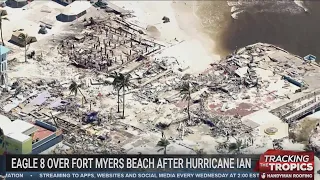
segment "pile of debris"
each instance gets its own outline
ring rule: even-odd
[[[309,139],[309,145],[312,149],[313,150],[318,153],[320,153],[320,128],[319,123],[316,128],[313,130]]]
[[[102,140],[98,138],[93,136],[89,136],[88,134],[83,134],[79,132],[77,133],[71,133],[66,135],[65,140],[72,148],[74,153],[79,154],[124,154],[124,150],[116,145],[110,144],[111,143],[107,140]]]
[[[120,18],[115,17],[107,20],[93,20],[92,17],[90,22],[95,22],[93,23],[85,24],[85,30],[80,34],[62,40],[58,48],[60,54],[67,56],[71,63],[78,67],[91,69],[95,69],[101,71],[109,71],[111,67],[113,70],[120,67],[125,64],[135,60],[139,61],[141,56],[149,55],[160,48],[157,44],[149,40],[145,39],[141,35],[140,30],[133,28],[133,25],[126,22]]]

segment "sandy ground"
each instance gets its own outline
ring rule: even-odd
[[[146,27],[153,26],[160,31],[161,35],[155,39],[172,43],[176,43],[177,40],[180,44],[176,45],[160,54],[157,58],[168,56],[168,57],[172,56],[177,58],[179,62],[183,63],[187,66],[189,66],[188,72],[192,74],[202,73],[207,68],[209,64],[220,60],[220,56],[211,51],[214,47],[214,43],[207,35],[202,32],[202,27],[199,21],[193,12],[194,1],[152,1],[114,1],[113,3],[123,8],[133,10],[136,17],[132,19],[141,22]],[[162,23],[162,18],[165,16],[171,19],[169,23]]]

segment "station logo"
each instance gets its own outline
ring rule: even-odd
[[[258,163],[256,169],[260,174],[260,180],[280,180],[284,179],[291,180],[295,179],[306,180],[314,180],[314,152],[299,152],[279,150],[269,150],[261,155]]]

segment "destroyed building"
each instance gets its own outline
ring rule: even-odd
[[[140,36],[140,31],[133,28],[127,23],[118,18],[113,18],[106,23],[106,20],[95,21],[90,18],[85,26],[87,28],[82,33],[74,36],[74,37],[63,40],[58,48],[60,53],[66,55],[73,64],[79,67],[91,69],[94,69],[105,72],[117,70],[136,63],[141,64],[146,58],[146,56],[151,54],[160,49],[162,46]]]
[[[27,45],[32,43],[37,42],[37,41],[36,37],[32,36],[29,36],[26,32],[22,31],[17,31],[13,32],[13,33],[11,37],[10,42],[21,47],[25,47]]]

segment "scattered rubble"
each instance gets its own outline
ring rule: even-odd
[[[166,56],[162,57],[156,55],[169,46],[158,42],[146,34],[146,29],[130,21],[124,16],[115,14],[110,9],[106,9],[104,18],[92,17],[86,17],[74,24],[80,32],[57,37],[54,43],[58,48],[53,48],[52,53],[57,49],[54,60],[58,65],[52,67],[51,71],[58,67],[71,77],[65,79],[53,77],[10,79],[9,88],[0,92],[0,113],[12,119],[19,119],[30,121],[37,119],[55,126],[63,131],[64,138],[63,145],[57,145],[53,151],[56,154],[98,154],[102,153],[113,154],[122,154],[140,146],[146,147],[148,143],[157,146],[154,142],[160,140],[160,133],[165,132],[169,140],[188,149],[194,149],[185,142],[192,141],[197,144],[205,138],[220,144],[214,148],[210,145],[209,149],[213,149],[217,152],[226,152],[237,153],[241,150],[254,146],[254,141],[259,138],[255,129],[243,124],[243,117],[259,110],[264,109],[288,123],[292,121],[285,121],[287,117],[310,105],[317,102],[317,98],[304,98],[305,102],[301,100],[281,106],[271,107],[271,104],[290,99],[292,95],[319,88],[319,83],[313,83],[312,77],[319,72],[318,65],[313,62],[308,62],[277,47],[267,44],[258,43],[237,50],[218,63],[212,63],[208,69],[199,75],[189,74],[186,66],[175,57]],[[49,69],[51,63],[38,51],[31,51],[27,56],[31,60],[35,60],[38,65]],[[274,149],[282,149],[283,139],[274,139],[270,138]],[[318,146],[316,137],[318,128],[310,139],[311,143],[317,150]],[[266,129],[264,134],[271,135],[279,131],[273,126]],[[47,34],[50,28],[43,24],[39,30],[39,34]],[[104,9],[106,5],[100,0],[96,6]],[[163,23],[169,23],[170,19],[164,15],[162,19]],[[114,74],[125,75],[128,79],[111,76]],[[196,153],[204,153],[206,149],[202,148]],[[184,84],[188,84],[188,90],[182,88]],[[68,63],[74,66],[67,67]],[[14,66],[13,61],[9,65]],[[153,136],[159,139],[155,140]]]

